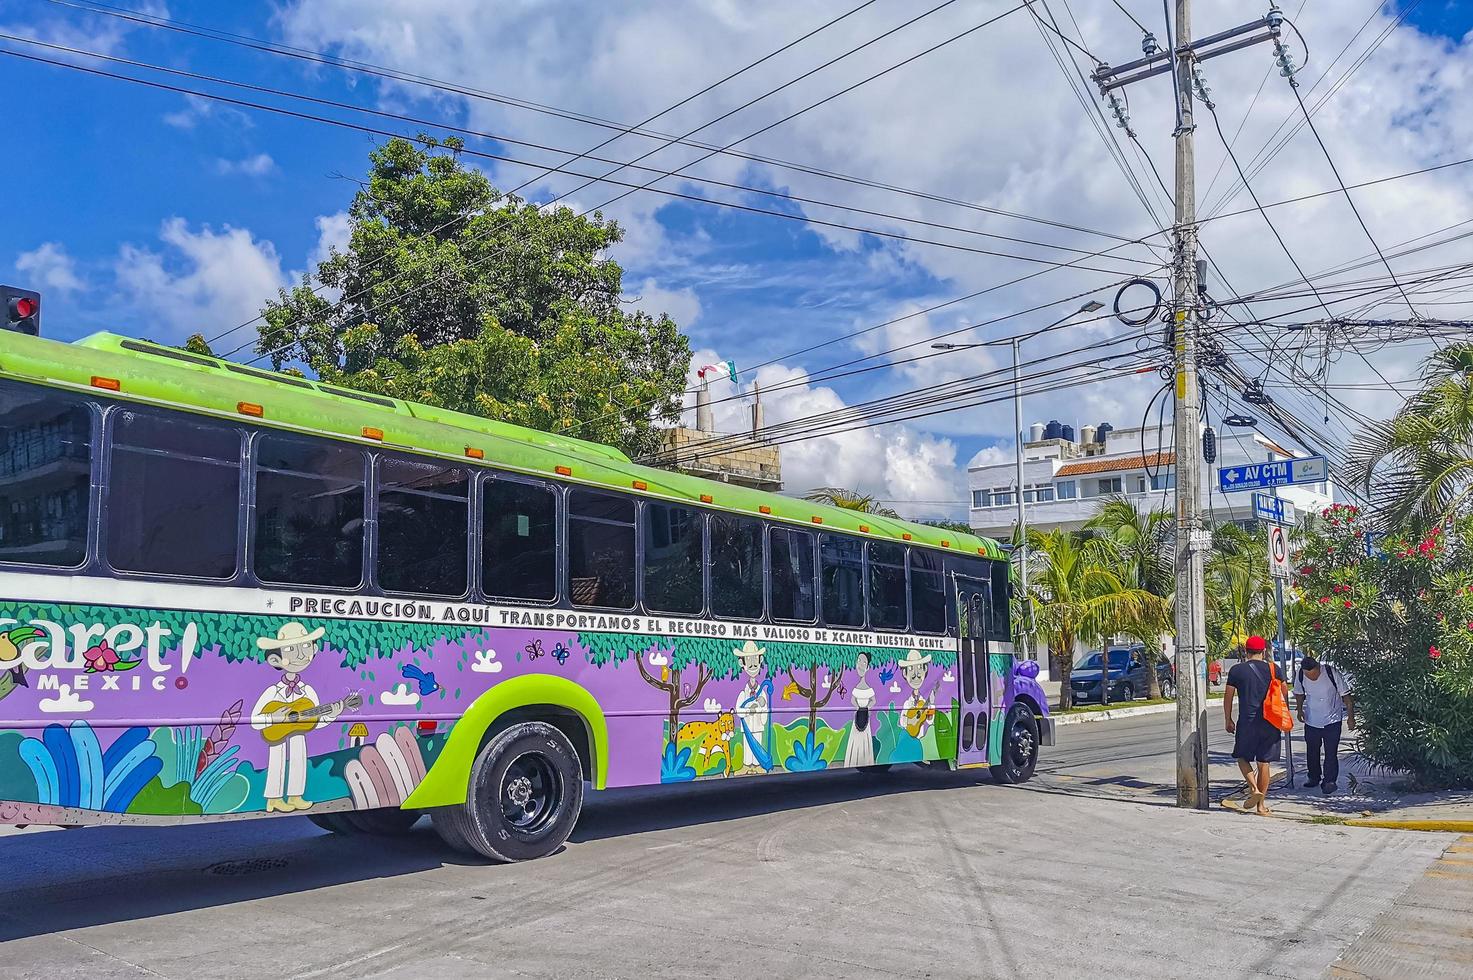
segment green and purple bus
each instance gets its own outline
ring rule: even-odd
[[[103,333],[69,344],[0,331],[0,823],[49,825],[148,824],[301,813],[331,833],[399,834],[426,812],[449,845],[498,860],[530,859],[558,849],[574,827],[587,783],[598,788],[846,769],[873,772],[902,763],[989,768],[1000,782],[1026,781],[1053,732],[1035,663],[1014,660],[1010,644],[1008,562],[987,539],[639,466],[608,447]]]

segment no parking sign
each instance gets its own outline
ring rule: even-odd
[[[1289,555],[1289,545],[1285,528],[1278,525],[1270,525],[1268,529],[1268,545],[1267,550],[1269,570],[1271,577],[1283,579],[1291,578]]]

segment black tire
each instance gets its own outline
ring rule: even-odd
[[[855,767],[855,771],[869,775],[876,775],[888,773],[891,769],[893,764],[875,764]]]
[[[1127,682],[1122,685],[1120,701],[1131,701],[1135,700],[1135,690],[1132,683]]]
[[[348,819],[349,815],[348,811],[337,811],[324,813],[311,813],[307,814],[308,819],[316,826],[330,833],[347,836],[356,835],[362,832],[359,827]]]
[[[994,781],[1003,784],[1018,784],[1026,781],[1033,775],[1037,762],[1039,747],[1039,728],[1038,721],[1029,707],[1022,703],[1015,703],[1009,710],[1005,719],[1001,764],[989,767]]]
[[[472,767],[466,803],[434,810],[433,819],[435,828],[450,847],[505,863],[530,860],[553,853],[564,844],[579,816],[583,793],[583,775],[580,760],[566,736],[553,727],[539,721],[516,724],[495,736],[483,747]]]
[[[1168,678],[1163,678],[1160,682],[1160,686],[1161,696],[1166,699],[1175,699],[1176,693],[1174,681]]]
[[[347,821],[357,827],[361,833],[376,836],[401,836],[410,832],[421,816],[420,812],[413,810],[404,810],[392,807],[347,812],[343,815]]]

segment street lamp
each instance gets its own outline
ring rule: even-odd
[[[1024,509],[1022,403],[1020,371],[1020,342],[1058,327],[1076,315],[1095,312],[1103,308],[1102,302],[1090,300],[1054,322],[1029,334],[991,341],[964,344],[936,343],[930,346],[937,350],[958,350],[993,346],[1006,342],[1011,343],[1013,358],[1013,396],[1015,420],[1015,471],[1017,520],[1019,532],[1019,578],[1024,597],[1023,609],[1027,610],[1027,557],[1026,518]],[[1024,659],[1033,659],[1030,655],[1031,623],[1026,623],[1021,635]]]

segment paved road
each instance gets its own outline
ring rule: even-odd
[[[1175,714],[1160,713],[1059,727],[1059,745],[1046,750],[1039,767],[1039,777],[1030,787],[1041,787],[1077,795],[1094,795],[1103,798],[1152,799],[1175,804]],[[1214,801],[1239,788],[1244,783],[1231,755],[1232,737],[1220,728],[1221,707],[1214,701],[1209,712],[1209,778]]]
[[[0,910],[0,975],[8,977],[710,977],[960,977],[965,976],[1318,977],[1427,873],[1452,840],[1449,836],[1303,825],[1216,812],[1182,812],[1148,797],[1129,802],[1060,793],[1053,783],[1083,781],[1051,772],[1029,788],[1001,788],[980,777],[907,768],[880,779],[848,773],[709,783],[676,791],[644,790],[595,794],[569,847],[549,859],[520,866],[491,866],[455,857],[423,825],[407,838],[385,842],[323,836],[302,817],[156,830],[105,828],[0,837],[6,887]],[[1152,753],[1123,731],[1081,725],[1050,758],[1082,774],[1111,752]],[[1244,856],[1274,855],[1275,872]]]

